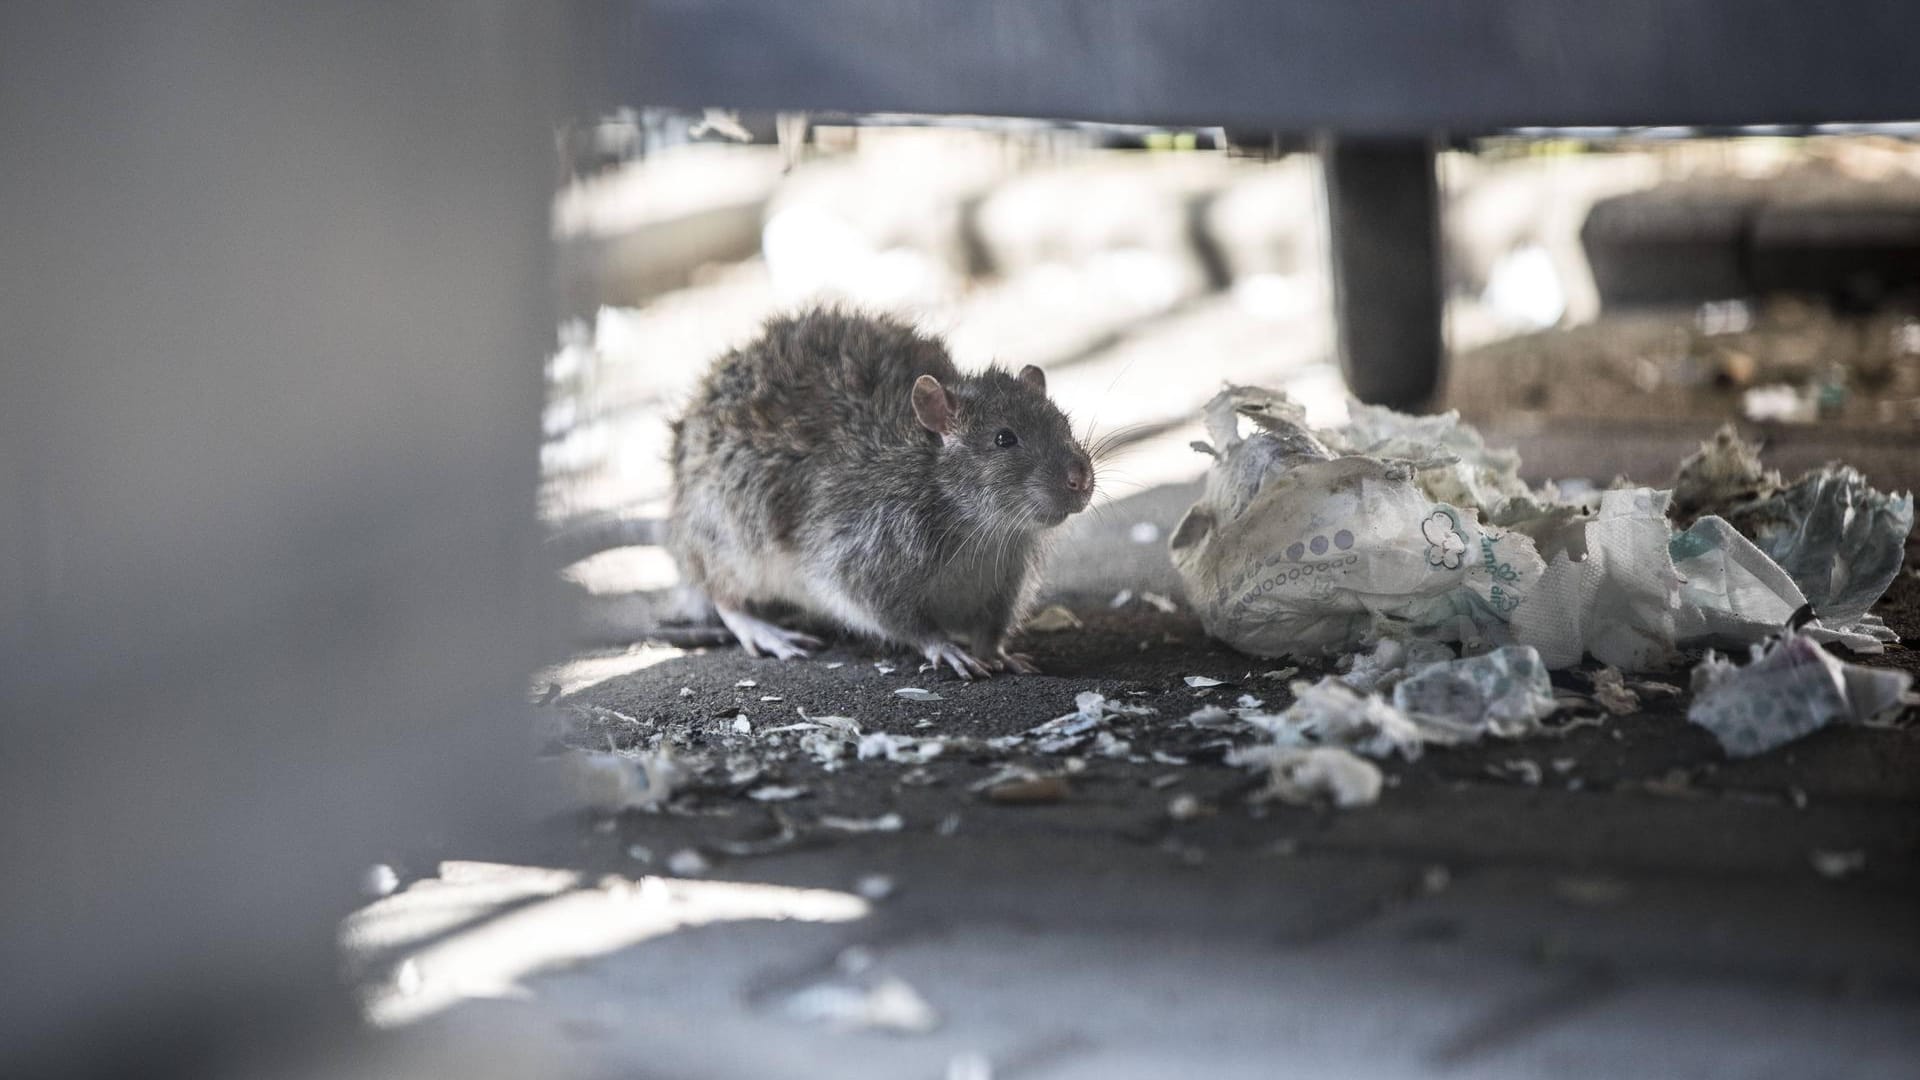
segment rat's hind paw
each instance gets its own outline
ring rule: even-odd
[[[808,649],[820,647],[823,643],[820,639],[801,633],[785,629],[736,609],[715,605],[718,615],[749,656],[771,655],[783,659],[808,656]]]
[[[1008,652],[1002,649],[991,665],[996,670],[1008,670],[1020,674],[1040,674],[1041,670],[1037,666],[1029,654]]]
[[[923,656],[937,668],[945,663],[963,680],[970,680],[976,677],[989,678],[992,673],[988,666],[952,642],[940,641],[925,646],[922,650]]]

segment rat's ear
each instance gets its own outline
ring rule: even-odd
[[[1018,375],[1020,381],[1042,395],[1046,394],[1046,382],[1044,373],[1039,367],[1029,364],[1022,368]]]
[[[943,437],[952,436],[956,425],[956,404],[951,393],[944,388],[933,375],[920,375],[912,387],[912,405],[915,416],[923,427]]]

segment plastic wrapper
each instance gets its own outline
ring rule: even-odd
[[[1752,649],[1752,661],[1743,667],[1711,653],[1693,670],[1694,701],[1688,711],[1688,719],[1712,732],[1730,757],[1752,756],[1800,738],[1833,722],[1865,723],[1890,717],[1920,701],[1910,691],[1912,676],[1906,672],[1853,665],[1838,660],[1807,634],[1795,634]]]
[[[1344,808],[1369,805],[1378,801],[1384,778],[1378,767],[1344,749],[1328,747],[1255,746],[1231,752],[1226,760],[1231,764],[1267,770],[1268,785],[1251,796],[1254,801],[1278,800],[1296,805],[1312,805],[1325,803]]]

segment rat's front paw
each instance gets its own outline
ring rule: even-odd
[[[1020,674],[1040,674],[1041,672],[1029,654],[1009,652],[1001,649],[992,665],[995,670],[1008,670]]]
[[[716,609],[723,622],[739,641],[745,652],[750,656],[772,655],[783,660],[810,655],[808,650],[822,646],[821,640],[810,635],[788,630],[748,614],[743,611],[717,604]]]
[[[952,642],[940,641],[925,646],[922,651],[925,658],[937,668],[944,664],[950,667],[962,680],[970,680],[976,677],[987,678],[993,673],[988,666]]]

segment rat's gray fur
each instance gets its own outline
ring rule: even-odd
[[[667,540],[685,578],[705,591],[747,650],[794,656],[808,640],[746,614],[748,608],[783,602],[885,641],[908,645],[966,677],[1005,667],[1029,671],[1029,662],[1004,650],[1005,638],[1032,598],[1045,530],[1085,506],[1092,487],[1091,462],[1060,410],[1045,396],[1037,368],[1015,376],[997,368],[962,376],[942,343],[895,319],[820,309],[770,320],[757,341],[719,357],[673,430],[674,499]],[[944,438],[915,415],[915,380],[928,374],[945,388],[954,421]],[[1016,447],[995,445],[1002,430],[1015,432]],[[1076,491],[1066,479],[1076,469],[1084,482]]]

